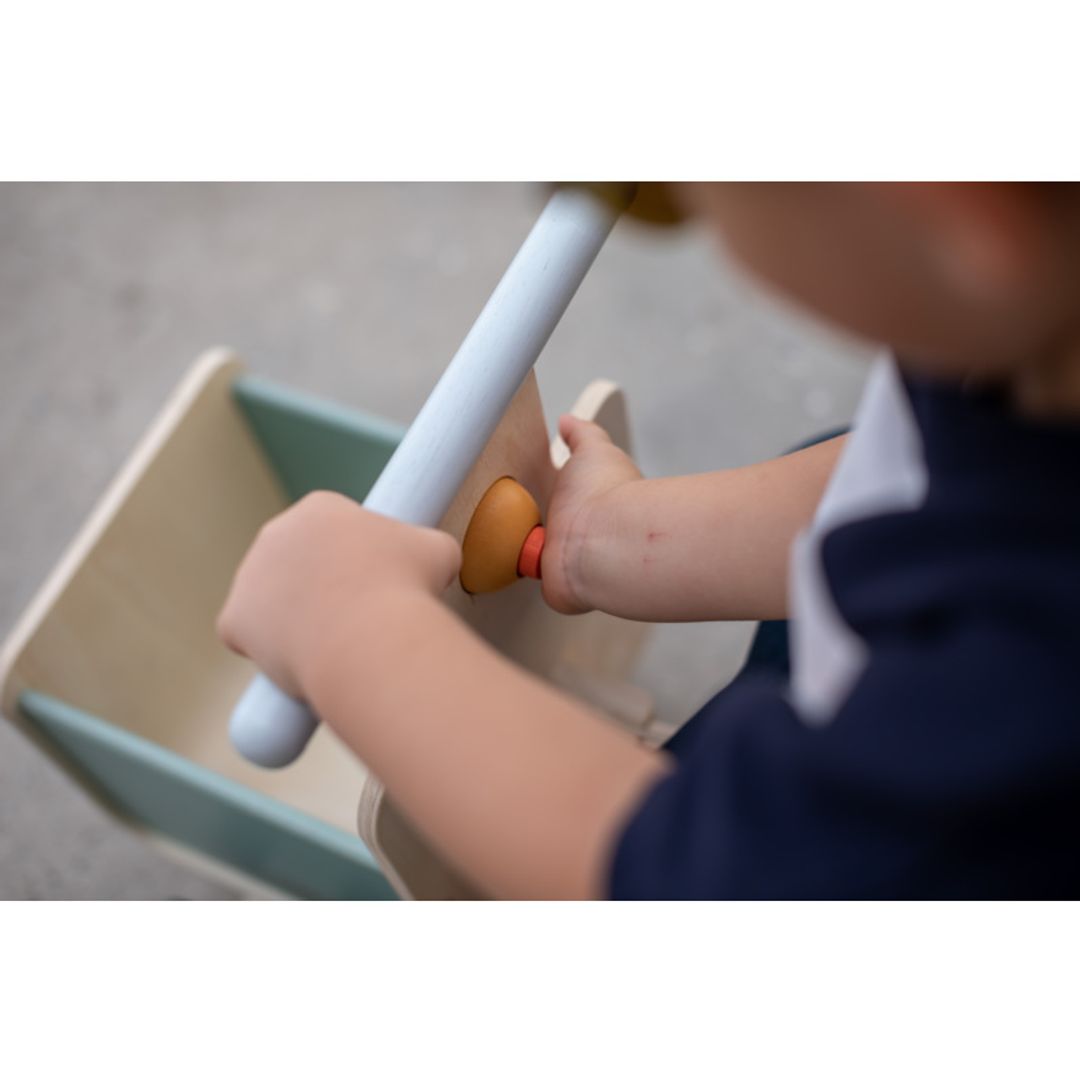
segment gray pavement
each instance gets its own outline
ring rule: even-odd
[[[79,185],[0,185],[0,636],[6,633],[185,368],[209,344],[236,346],[258,373],[408,423],[538,213],[543,190],[527,185]],[[640,464],[648,474],[661,475],[731,466],[771,456],[804,437],[849,419],[864,376],[864,352],[761,293],[732,268],[714,242],[699,231],[660,233],[620,224],[543,355],[538,373],[550,420],[595,376],[612,377],[627,390]],[[6,724],[0,724],[0,898],[226,898],[231,892],[171,863],[107,817]],[[745,624],[664,626],[655,634],[636,677],[655,692],[664,718],[684,718],[737,671],[749,634]]]

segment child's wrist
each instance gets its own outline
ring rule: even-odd
[[[424,588],[408,586],[373,590],[355,601],[335,604],[333,610],[304,647],[297,663],[297,675],[304,698],[321,714],[340,698],[342,690],[376,678],[391,680],[398,674],[405,675],[413,668],[409,639],[423,626],[425,614],[440,601]]]
[[[628,481],[594,500],[580,516],[572,535],[567,559],[566,574],[567,582],[576,600],[584,610],[605,610],[609,606],[608,585],[612,566],[620,564],[619,549],[627,535],[618,525],[626,517],[624,508],[627,498],[633,499],[637,481]]]

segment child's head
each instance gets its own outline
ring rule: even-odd
[[[1080,189],[1072,184],[753,183],[680,185],[677,196],[690,212],[719,228],[734,253],[755,273],[831,321],[869,339],[885,343],[934,372],[1012,375],[1080,345]]]

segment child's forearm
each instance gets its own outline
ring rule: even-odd
[[[655,621],[785,618],[787,611],[788,554],[793,537],[811,520],[845,439],[839,437],[786,456],[743,468],[691,476],[636,481],[617,490],[580,540],[577,578],[582,599],[591,606],[627,618]]]
[[[344,612],[305,682],[308,697],[318,712],[381,779],[396,802],[424,834],[475,883],[501,897],[587,897],[601,895],[612,846],[620,826],[636,802],[667,768],[663,756],[647,750],[611,725],[498,655],[435,599],[419,594],[387,598],[376,621],[370,608],[354,624]],[[378,621],[378,634],[367,629]]]

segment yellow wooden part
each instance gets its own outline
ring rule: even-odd
[[[510,476],[503,476],[488,489],[474,511],[462,543],[461,585],[468,593],[479,594],[497,591],[515,582],[519,576],[517,569],[521,549],[531,530],[541,523],[541,515],[537,503],[526,489]]]

